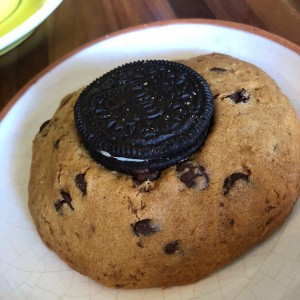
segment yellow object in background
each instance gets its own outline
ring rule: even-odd
[[[14,13],[14,12],[18,7],[21,2],[21,0],[0,0],[0,24],[5,21],[8,17]]]
[[[31,16],[38,10],[40,9],[47,0],[0,0],[0,38],[23,23],[27,19]]]

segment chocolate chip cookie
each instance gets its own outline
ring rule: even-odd
[[[72,268],[107,286],[130,288],[163,287],[188,284],[199,280],[232,261],[266,238],[284,222],[291,211],[299,194],[300,172],[300,124],[292,106],[273,80],[257,67],[231,57],[219,54],[211,54],[196,57],[180,62],[201,75],[209,85],[212,95],[214,112],[210,121],[206,138],[200,148],[171,165],[155,170],[138,169],[128,173],[110,169],[93,159],[75,123],[74,116],[74,107],[82,94],[82,89],[65,97],[53,117],[42,125],[34,140],[29,191],[29,208],[39,234],[46,245],[51,249]]]

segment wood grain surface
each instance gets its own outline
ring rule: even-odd
[[[265,30],[280,36],[300,46],[300,0],[64,0],[60,6],[34,31],[32,35],[16,48],[0,57],[0,109],[2,109],[17,92],[24,85],[46,67],[66,54],[84,44],[107,34],[136,25],[157,21],[186,18],[203,18],[232,21],[251,25]]]

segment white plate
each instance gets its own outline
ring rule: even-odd
[[[18,45],[28,37],[36,27],[42,23],[58,6],[63,0],[4,0],[0,0],[7,14],[5,16],[4,11],[1,12],[0,29],[0,56]],[[11,1],[10,5],[7,4]],[[5,29],[9,28],[9,30]]]
[[[1,202],[0,213],[0,298],[12,300],[19,299],[74,299],[78,300],[93,299],[167,300],[214,299],[273,299],[300,299],[300,200],[287,221],[273,236],[230,265],[199,282],[188,286],[163,289],[131,290],[113,289],[106,288],[73,271],[42,243],[35,229],[27,208],[27,188],[31,158],[31,147],[33,138],[42,123],[49,119],[64,95],[86,84],[105,72],[123,63],[139,59],[171,59],[186,58],[196,55],[213,52],[229,54],[255,64],[272,76],[287,95],[300,115],[300,52],[299,47],[282,39],[251,27],[237,25],[232,23],[197,20],[156,23],[131,29],[96,41],[74,52],[44,71],[19,92],[2,113],[3,118],[0,127],[0,151],[1,163],[0,176],[1,180],[0,187]]]

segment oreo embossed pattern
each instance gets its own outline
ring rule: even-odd
[[[192,69],[182,64],[161,60],[152,60],[148,61],[139,61],[126,64],[107,73],[90,84],[81,94],[74,108],[76,126],[88,151],[95,160],[108,168],[129,174],[133,174],[142,170],[144,172],[163,169],[187,158],[200,148],[207,134],[213,112],[212,97],[210,89],[203,77]]]

